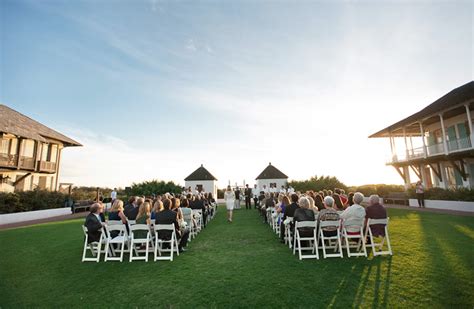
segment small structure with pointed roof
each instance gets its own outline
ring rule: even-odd
[[[45,190],[57,190],[58,186],[58,177],[60,169],[60,163],[62,148],[73,146],[82,146],[80,143],[4,105],[0,104],[0,192],[29,191],[37,188]]]
[[[288,176],[286,175],[274,166],[270,162],[268,166],[260,173],[256,179],[258,188],[262,188],[264,184],[268,188],[270,187],[270,183],[271,184],[275,185],[279,190],[282,186],[287,186],[288,178]]]
[[[188,176],[185,179],[185,187],[187,188],[191,187],[193,194],[196,190],[200,192],[204,191],[208,193],[212,193],[214,198],[217,198],[217,178],[215,177],[201,164],[201,166]]]

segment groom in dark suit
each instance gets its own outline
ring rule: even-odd
[[[252,189],[248,187],[250,186],[247,184],[246,183],[246,188],[244,193],[245,195],[245,205],[246,209],[251,209],[251,203],[252,193]]]
[[[105,223],[101,221],[100,214],[100,209],[101,207],[97,202],[90,207],[90,212],[88,216],[86,218],[84,226],[88,229],[88,243],[97,242],[99,242],[102,231],[103,226],[105,226]]]

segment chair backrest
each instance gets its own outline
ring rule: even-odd
[[[128,224],[131,226],[131,225],[135,225],[136,224],[136,220],[127,220]]]
[[[317,224],[317,222],[315,221],[297,221],[295,224],[295,228],[316,228]]]
[[[107,223],[108,226],[115,225],[121,225],[124,223],[120,220],[108,220]]]
[[[328,227],[340,227],[340,220],[334,221],[336,220],[326,220],[324,221],[320,221],[320,226],[321,228]]]
[[[84,235],[87,237],[88,235],[88,233],[87,235],[88,231],[87,227],[83,225],[83,227],[82,225]]]
[[[126,228],[125,225],[121,224],[120,225],[118,224],[114,224],[116,225],[111,225],[107,226],[107,230],[110,232],[113,231],[126,232]]]
[[[360,219],[355,219],[343,220],[342,224],[343,226],[344,227],[362,227],[364,224],[364,218]]]
[[[379,225],[377,224],[387,225],[389,220],[388,216],[387,218],[381,219],[368,219],[367,225]]]
[[[130,231],[144,230],[149,231],[150,227],[146,224],[136,224],[131,226],[130,227]]]
[[[174,231],[175,229],[175,228],[174,224],[155,224],[154,229],[155,231],[164,230],[169,230]]]

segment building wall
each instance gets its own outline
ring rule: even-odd
[[[55,191],[56,179],[57,175],[53,174],[33,173],[27,177],[15,186],[11,184],[21,177],[26,174],[26,172],[18,171],[11,172],[2,172],[3,177],[10,176],[9,183],[5,183],[0,185],[0,192],[26,191],[33,190],[38,188],[44,190]]]
[[[185,186],[186,188],[191,187],[194,193],[196,186],[201,185],[202,185],[204,190],[209,193],[210,191],[215,199],[217,196],[217,182],[215,181],[203,180],[205,181],[185,181]]]
[[[282,185],[286,187],[288,182],[287,179],[258,179],[257,181],[257,185],[259,189],[263,188],[263,184],[264,186],[265,184],[268,189],[270,187],[270,183],[276,183],[277,188],[280,189]]]

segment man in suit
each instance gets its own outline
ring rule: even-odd
[[[84,225],[88,230],[88,243],[97,242],[99,242],[101,237],[102,231],[103,226],[105,226],[105,223],[101,221],[100,214],[100,209],[101,207],[99,203],[94,203],[90,208],[90,212],[86,218]]]
[[[251,209],[252,190],[249,186],[247,183],[246,188],[244,193],[245,195],[245,205],[246,209]]]
[[[285,209],[282,222],[281,223],[280,230],[280,234],[281,242],[284,242],[284,236],[285,226],[283,222],[285,221],[287,217],[294,217],[295,210],[299,208],[298,202],[299,198],[297,194],[293,193],[290,198],[292,203],[288,206]],[[291,228],[293,231],[293,224],[291,224]]]
[[[255,184],[253,190],[252,188],[252,192],[254,203],[254,209],[257,209],[257,205],[258,199],[260,192],[257,187],[257,184]]]
[[[179,241],[178,248],[180,253],[181,252],[185,251],[184,247],[186,247],[187,242],[189,235],[188,229],[181,233],[177,219],[177,213],[171,210],[172,203],[170,199],[164,199],[163,204],[164,210],[156,214],[155,224],[174,224],[176,235]],[[171,239],[171,231],[159,231],[158,235],[160,239],[164,239],[167,240]]]

